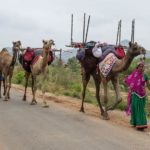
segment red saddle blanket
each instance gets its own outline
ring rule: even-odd
[[[118,54],[118,58],[121,59],[125,56],[125,53],[123,48],[121,47],[115,47],[116,50]]]
[[[27,48],[24,53],[23,56],[23,60],[26,61],[32,61],[32,60],[34,57],[35,53],[35,49]]]

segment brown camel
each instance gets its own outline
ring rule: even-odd
[[[48,106],[44,97],[45,91],[46,78],[48,69],[48,62],[49,56],[49,52],[51,49],[52,45],[55,45],[53,40],[43,40],[43,55],[37,58],[39,59],[32,65],[31,66],[31,72],[27,72],[26,70],[25,75],[26,82],[25,85],[25,90],[23,100],[26,101],[26,92],[28,84],[28,80],[31,73],[32,81],[32,90],[33,98],[31,104],[32,105],[38,104],[37,103],[35,96],[37,87],[36,86],[36,79],[37,75],[41,75],[42,79],[42,84],[43,82],[42,86],[43,102],[43,107],[48,107]]]
[[[122,100],[120,93],[119,82],[119,73],[124,71],[127,70],[131,63],[134,58],[135,57],[141,54],[145,54],[146,52],[146,51],[143,47],[139,46],[138,45],[137,43],[133,43],[133,45],[130,41],[129,46],[129,47],[125,56],[123,59],[117,59],[117,60],[113,67],[109,75],[108,75],[105,79],[101,73],[97,73],[96,68],[98,63],[98,59],[93,56],[92,51],[87,50],[89,51],[87,53],[85,50],[85,59],[84,57],[83,61],[80,61],[82,70],[82,81],[83,85],[82,98],[82,102],[80,111],[83,112],[84,112],[84,101],[86,88],[90,78],[90,75],[92,75],[95,82],[96,90],[96,96],[99,106],[101,113],[101,114],[105,120],[109,119],[109,117],[107,111],[115,109],[116,107]],[[108,107],[107,105],[108,101],[108,92],[107,94],[108,87],[108,83],[111,79],[112,84],[113,84],[116,95],[116,100],[114,104],[113,105]],[[100,86],[101,82],[103,83],[104,91],[104,110],[103,108],[100,101],[99,90],[100,92]]]
[[[5,97],[4,99],[6,102],[9,98],[10,100],[10,95],[11,81],[13,73],[14,67],[16,62],[17,56],[17,54],[21,47],[21,42],[19,41],[15,42],[13,42],[13,46],[12,48],[13,52],[13,56],[11,56],[6,48],[3,48],[1,52],[0,53],[0,72],[2,76],[3,74],[4,78],[4,93]],[[1,95],[1,87],[0,89],[0,97]]]

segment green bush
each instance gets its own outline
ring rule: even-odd
[[[12,79],[12,82],[16,84],[22,84],[24,79],[24,71],[15,71]]]

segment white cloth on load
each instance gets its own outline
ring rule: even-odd
[[[100,45],[102,43],[98,42],[97,42],[92,50],[93,55],[97,58],[98,58],[102,55],[102,51]]]

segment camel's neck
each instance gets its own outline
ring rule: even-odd
[[[43,58],[42,69],[44,69],[47,65],[48,63],[49,53],[46,53],[46,51],[43,47]]]
[[[14,66],[16,62],[17,56],[17,51],[14,50],[12,59],[11,66]]]
[[[123,59],[119,60],[117,60],[117,61],[113,68],[112,69],[112,73],[117,73],[122,72],[128,69],[134,57],[128,52],[127,53]]]

